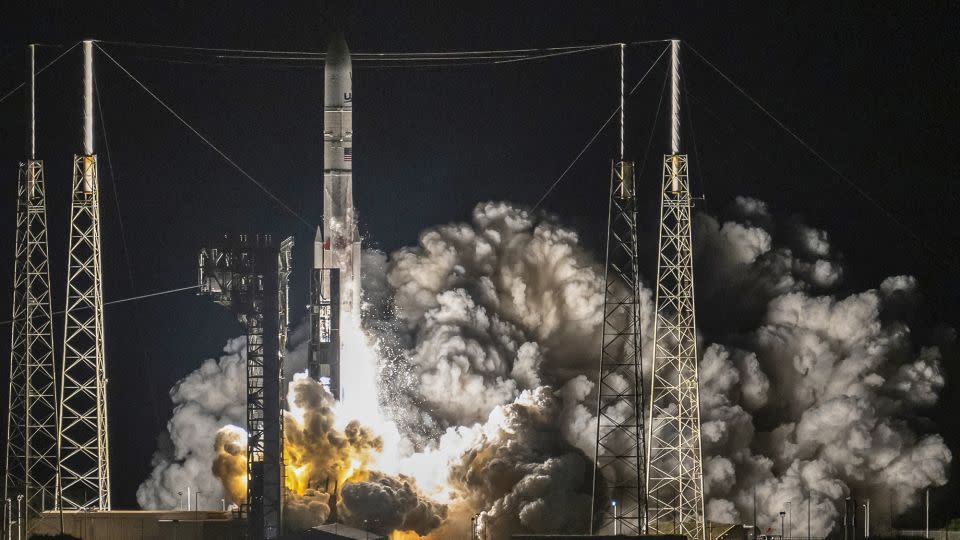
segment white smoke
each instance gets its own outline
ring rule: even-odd
[[[944,384],[938,347],[916,347],[906,322],[883,317],[912,301],[918,283],[910,276],[894,276],[884,281],[878,289],[838,296],[828,292],[844,275],[826,233],[793,220],[780,232],[788,246],[769,244],[752,262],[728,254],[757,253],[757,239],[776,232],[764,203],[739,197],[735,210],[751,233],[723,234],[732,221],[718,227],[715,218],[702,215],[697,223],[698,268],[711,267],[697,300],[709,323],[702,328],[715,343],[704,350],[701,366],[701,399],[708,518],[723,522],[752,521],[754,489],[757,497],[757,522],[762,529],[776,528],[779,513],[789,506],[805,515],[808,501],[812,510],[811,535],[825,535],[835,523],[844,496],[885,500],[894,497],[889,507],[898,515],[912,505],[919,489],[946,483],[951,454],[938,434],[918,435],[911,426],[921,407],[933,405]],[[742,326],[710,315],[719,312],[728,319],[752,322]],[[760,219],[752,218],[760,207]]]
[[[723,522],[753,521],[754,488],[757,501],[757,523],[770,527],[788,502],[796,511],[811,503],[811,535],[824,535],[834,526],[842,499],[848,495],[883,500],[895,492],[894,513],[904,512],[920,488],[944,484],[951,455],[938,434],[917,435],[911,421],[921,413],[917,408],[934,404],[944,384],[937,347],[916,347],[905,321],[883,319],[885,307],[908,304],[918,285],[908,276],[889,277],[879,289],[838,296],[829,293],[843,281],[843,269],[826,233],[794,219],[778,224],[763,201],[740,197],[731,209],[735,219],[724,221],[698,214],[695,225],[702,361],[701,368],[702,429],[708,518]],[[413,337],[405,358],[415,376],[407,387],[412,416],[436,421],[440,428],[477,420],[526,390],[539,392],[538,381],[556,387],[563,404],[557,418],[559,431],[568,443],[591,456],[595,429],[593,384],[602,295],[602,271],[580,245],[575,233],[506,204],[478,204],[470,224],[448,224],[422,233],[419,245],[392,255],[386,276],[395,289],[395,311]],[[521,347],[537,347],[529,378],[514,375]],[[645,361],[650,362],[650,291],[644,290]],[[548,532],[527,523],[514,522],[510,532]]]
[[[374,420],[388,441],[369,478],[345,488],[340,506],[363,500],[387,510],[377,523],[378,530],[411,528],[434,539],[465,535],[471,515],[477,515],[492,538],[517,533],[578,532],[587,528],[595,431],[595,381],[604,285],[603,270],[575,233],[552,219],[506,203],[484,203],[475,208],[470,223],[448,224],[423,231],[417,245],[392,254],[364,253],[365,327],[379,358],[379,398],[388,418]],[[795,219],[777,221],[764,201],[738,196],[724,220],[700,213],[694,223],[699,324],[702,430],[707,516],[728,523],[756,521],[763,531],[779,522],[778,513],[790,505],[795,513],[811,508],[811,535],[824,535],[834,526],[845,496],[892,499],[893,512],[904,512],[924,487],[944,485],[952,456],[939,435],[922,430],[924,408],[934,405],[944,385],[939,344],[914,342],[910,318],[919,302],[917,280],[895,275],[871,290],[841,292],[845,271],[827,233]],[[177,388],[170,436],[184,445],[172,456],[162,458],[150,479],[141,486],[141,505],[169,504],[170,486],[184,481],[170,478],[194,461],[190,469],[208,475],[214,452],[213,428],[205,438],[181,435],[182,425],[192,414],[218,426],[241,422]],[[328,495],[310,491],[295,510],[301,522],[324,520],[330,511]],[[649,374],[653,294],[643,288],[644,374]],[[232,396],[242,416],[242,385]],[[209,385],[222,384],[193,375],[186,379]]]
[[[396,339],[410,348],[399,351],[405,377],[395,378],[391,370],[383,380],[391,395],[403,395],[410,403],[398,407],[400,419],[434,436],[447,427],[484,420],[495,406],[512,402],[523,390],[537,388],[541,383],[561,384],[581,373],[590,373],[599,337],[597,322],[603,310],[603,271],[580,245],[577,234],[553,222],[537,220],[524,211],[504,203],[484,203],[475,208],[473,223],[441,226],[423,232],[418,246],[393,253],[385,277],[394,290],[392,311],[406,333]]]
[[[186,497],[187,487],[194,493],[199,489],[203,495],[197,500],[201,508],[219,509],[224,492],[222,484],[213,474],[212,466],[217,453],[215,442],[217,431],[228,425],[245,426],[246,338],[236,338],[228,342],[219,360],[209,359],[204,361],[201,367],[177,383],[171,390],[170,395],[174,405],[173,415],[162,438],[161,449],[154,455],[151,475],[137,489],[137,500],[141,507],[147,509],[176,509],[181,503],[180,491]]]

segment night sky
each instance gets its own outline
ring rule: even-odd
[[[164,5],[30,3],[30,9],[6,7],[0,23],[0,96],[23,80],[23,46],[38,41],[41,66],[79,39],[237,48],[322,51],[332,28],[343,27],[353,52],[400,52],[526,48],[678,38],[689,42],[875,200],[875,205],[806,151],[690,52],[683,53],[687,98],[683,129],[699,208],[718,213],[738,194],[767,200],[776,215],[798,214],[829,233],[845,262],[844,291],[876,287],[886,275],[913,274],[920,280],[926,324],[960,324],[960,285],[955,274],[960,257],[960,154],[957,147],[960,80],[957,3],[826,4],[737,3],[736,10],[678,2],[456,2],[366,2],[334,9],[321,3],[170,2]],[[507,200],[533,206],[617,105],[617,59],[615,48],[553,59],[500,66],[395,69],[354,66],[355,197],[366,245],[390,251],[414,242],[426,226],[465,219],[478,201]],[[106,301],[195,283],[196,254],[204,239],[226,231],[296,235],[293,320],[303,316],[313,230],[273,203],[101,56],[96,63],[101,106],[96,143],[100,161]],[[106,43],[102,46],[199,130],[310,223],[319,223],[322,200],[322,64],[250,64]],[[188,292],[106,308],[113,506],[135,508],[135,489],[148,473],[157,438],[170,415],[169,388],[242,331],[229,312]],[[62,310],[71,156],[80,150],[80,48],[38,77],[39,158],[46,162],[54,308]],[[609,161],[617,150],[613,123],[542,205],[582,233],[585,245],[598,251],[604,234]],[[653,274],[659,155],[668,150],[665,126],[652,124],[665,71],[661,65],[628,103],[627,155],[640,163],[654,126],[651,163],[640,180],[651,194],[642,206],[647,275]],[[9,313],[17,163],[24,158],[22,93],[0,103],[0,167],[8,192],[0,206],[1,312]],[[958,366],[948,364],[945,394],[930,416],[956,455],[960,450]],[[664,47],[658,44],[629,48],[627,83],[632,85]],[[949,486],[934,493],[942,508],[955,494]],[[9,358],[9,341],[0,339],[0,358]]]

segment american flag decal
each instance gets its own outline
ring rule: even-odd
[[[344,153],[343,158],[344,156],[344,161],[348,162],[352,162],[352,148],[350,147],[345,147],[343,150]]]

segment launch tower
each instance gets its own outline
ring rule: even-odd
[[[672,100],[671,154],[664,156],[656,292],[654,352],[650,391],[648,461],[646,478],[649,501],[649,533],[654,534],[682,534],[693,540],[705,539],[700,428],[699,391],[691,233],[691,200],[688,175],[687,156],[680,153],[680,85],[679,40],[671,43],[671,78]]]
[[[67,282],[58,439],[59,476],[59,499],[64,509],[107,510],[111,508],[107,417],[107,381],[105,368],[101,257],[101,233],[97,160],[93,147],[93,41],[84,41],[83,154],[74,156]]]
[[[624,45],[620,47],[620,158],[612,163],[608,204],[608,223],[605,274],[605,288],[598,384],[598,414],[591,527],[594,534],[643,534],[646,526],[646,500],[643,480],[644,460],[643,398],[641,370],[640,310],[641,304],[638,259],[636,194],[633,162],[624,160]]]
[[[28,158],[19,168],[16,202],[17,206],[14,269],[12,328],[4,498],[10,502],[23,496],[27,535],[31,531],[33,519],[43,511],[54,507],[56,498],[57,454],[57,412],[47,236],[44,172],[43,161],[36,158],[35,103],[35,45],[29,45],[27,60]],[[4,530],[11,524],[5,519]]]
[[[292,237],[284,240],[278,247],[273,244],[269,235],[248,236],[228,237],[199,252],[199,276],[200,294],[210,295],[215,302],[231,309],[246,330],[247,338],[246,374],[247,378],[247,510],[249,538],[253,540],[270,540],[278,537],[282,529],[282,498],[284,486],[282,415],[282,367],[288,328],[288,283],[291,270]]]

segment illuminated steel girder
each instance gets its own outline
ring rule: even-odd
[[[14,265],[14,286],[9,399],[8,403],[5,498],[13,500],[20,494],[24,497],[28,533],[36,515],[55,506],[57,444],[56,433],[57,409],[53,345],[43,161],[31,159],[20,166],[17,193],[17,226]]]
[[[674,154],[664,157],[659,241],[654,350],[650,395],[647,482],[650,534],[682,534],[693,540],[704,540],[704,504],[703,500],[697,353],[691,235],[691,203],[686,155]]]
[[[96,155],[76,155],[74,159],[67,286],[61,379],[60,421],[58,445],[60,498],[64,509],[107,510],[111,509],[107,404],[107,382],[105,367],[101,257],[101,232]]]
[[[594,534],[643,534],[646,526],[646,497],[643,477],[644,461],[643,390],[641,368],[641,301],[639,277],[634,176],[632,162],[618,161],[611,168],[605,278],[605,294],[598,385],[598,414],[591,527]]]
[[[279,448],[278,452],[279,464],[279,473],[275,480],[277,484],[276,489],[279,493],[279,502],[276,509],[277,514],[276,519],[278,532],[282,532],[283,512],[286,489],[286,467],[283,446],[285,440],[283,415],[287,408],[285,386],[283,382],[283,365],[287,349],[290,311],[289,296],[289,280],[293,272],[292,263],[292,253],[294,245],[294,237],[288,237],[281,242],[278,257],[278,305],[279,325],[277,329],[278,333],[278,358],[280,414],[279,421]]]
[[[251,540],[275,539],[282,531],[282,503],[284,470],[281,401],[281,385],[283,354],[287,338],[289,305],[288,289],[293,243],[293,238],[286,238],[277,249],[268,235],[249,238],[242,234],[236,239],[228,238],[217,246],[202,249],[199,258],[199,282],[201,294],[209,295],[215,302],[231,309],[246,329],[247,345],[246,371],[247,381],[247,501],[242,507],[248,512],[248,527]]]

